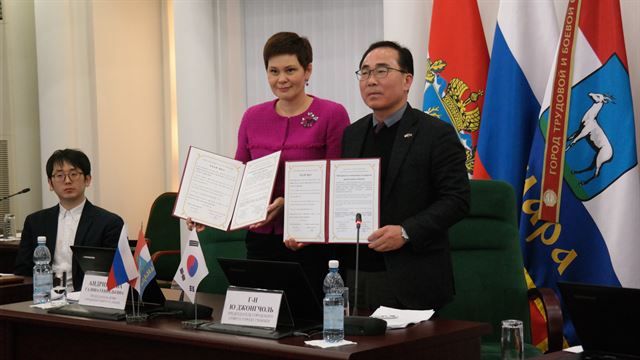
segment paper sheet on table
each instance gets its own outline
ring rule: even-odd
[[[35,308],[44,309],[44,310],[61,307],[67,305],[68,303],[67,301],[63,300],[55,300],[44,303],[30,305],[30,307]]]
[[[10,237],[4,237],[4,235],[0,235],[0,241],[16,241],[21,239],[21,233],[17,233],[16,236]]]
[[[428,320],[432,317],[435,312],[434,310],[403,310],[381,306],[370,316],[372,317],[381,319],[387,321],[387,328],[390,329],[404,328],[411,324],[413,324]]]
[[[583,349],[581,345],[576,345],[578,346],[575,346],[563,349],[563,351],[567,352],[576,353],[582,353],[583,351]]]
[[[322,348],[328,348],[342,346],[347,345],[356,344],[358,343],[346,340],[342,340],[338,342],[328,342],[324,340],[308,340],[310,341],[305,341],[305,344]]]
[[[81,291],[77,291],[73,292],[67,293],[67,300],[70,302],[79,302]]]

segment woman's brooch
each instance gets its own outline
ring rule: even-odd
[[[315,122],[317,122],[319,118],[318,116],[311,112],[307,112],[306,116],[303,116],[300,122],[300,123],[303,127],[308,128],[313,126]]]

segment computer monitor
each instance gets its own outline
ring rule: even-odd
[[[322,307],[303,270],[300,263],[241,259],[217,258],[220,266],[230,284],[239,287],[258,288],[272,290],[283,290],[286,296],[294,322],[316,322],[321,325],[323,317]]]
[[[610,356],[617,356],[622,355],[626,358],[640,358],[640,349],[637,345],[638,335],[636,326],[640,323],[640,289],[607,286],[568,282],[558,282],[563,301],[570,316],[585,353],[592,353]]]
[[[78,246],[72,245],[71,248],[73,253],[73,257],[78,261],[81,270],[86,273],[90,271],[104,273],[109,273],[113,260],[115,252],[115,248],[92,247],[86,246]]]

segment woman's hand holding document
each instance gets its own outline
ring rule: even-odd
[[[271,198],[281,152],[279,151],[244,164],[242,162],[227,158],[195,147],[190,147],[173,213],[176,217],[191,218],[193,222],[220,229],[226,231],[246,227],[251,224],[265,220],[267,216],[267,210]]]

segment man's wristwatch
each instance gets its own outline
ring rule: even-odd
[[[406,243],[407,242],[409,241],[409,237],[406,231],[402,226],[401,229],[401,235],[403,239],[404,239]]]

